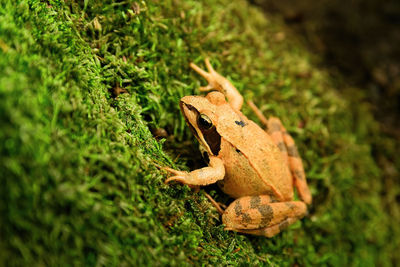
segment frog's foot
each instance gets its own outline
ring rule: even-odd
[[[167,179],[166,179],[164,183],[167,184],[172,181],[176,181],[184,183],[185,178],[188,173],[188,172],[176,170],[168,167],[162,167],[161,169],[166,171],[172,174],[174,174],[174,176],[170,177]]]
[[[230,81],[215,71],[211,65],[208,58],[206,57],[205,62],[208,72],[202,69],[195,64],[190,62],[190,67],[207,80],[209,84],[204,87],[200,87],[200,91],[205,91],[216,90],[222,93],[227,97],[228,101],[232,108],[239,111],[243,103],[243,98],[236,88],[232,84]]]
[[[249,196],[236,199],[225,211],[222,217],[223,222],[226,226],[225,230],[230,230],[243,233],[271,237],[277,234],[285,228],[305,216],[307,212],[307,208],[305,203],[300,201],[276,202],[271,202],[270,196],[266,195],[260,196]]]
[[[162,167],[162,169],[174,175],[165,181],[166,184],[172,181],[175,181],[191,186],[191,187],[208,185],[216,182],[223,179],[225,175],[225,168],[221,159],[214,157],[210,157],[209,166],[190,172],[175,170],[171,168],[167,167]]]

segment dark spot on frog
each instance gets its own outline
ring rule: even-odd
[[[298,170],[294,170],[293,173],[295,177],[301,180],[304,180],[305,179],[304,174],[302,171]]]
[[[299,157],[298,151],[296,147],[297,146],[292,145],[292,146],[287,147],[287,151],[289,156],[292,157]]]
[[[286,146],[284,143],[285,142],[280,142],[277,144],[277,148],[278,147],[280,151],[285,152],[287,151]]]
[[[240,216],[242,213],[242,207],[240,203],[241,202],[237,200],[235,204],[235,207],[234,208],[236,216]]]
[[[239,200],[236,200],[235,207],[234,206],[235,214],[237,217],[241,217],[241,223],[246,224],[250,223],[251,222],[251,218],[250,215],[244,212],[243,211],[242,206]]]
[[[238,154],[242,154],[242,152],[238,149],[236,149],[236,151]]]
[[[251,196],[250,203],[250,208],[255,209],[259,209],[257,208],[261,206],[261,197],[259,196],[253,196],[252,198]],[[270,203],[272,203],[279,202],[275,199],[276,198],[272,196],[273,193],[272,192],[268,195],[270,199]],[[263,196],[266,197],[268,196]]]
[[[261,202],[261,197],[259,196],[253,196],[252,198],[251,196],[250,204],[250,208],[255,209],[260,206]]]
[[[260,212],[261,216],[261,221],[260,228],[268,226],[273,217],[274,216],[272,207],[269,205],[268,204],[264,205],[258,206],[258,211]]]
[[[247,224],[251,222],[251,218],[249,214],[246,213],[242,213],[242,223]]]
[[[241,120],[239,121],[235,121],[236,124],[242,127],[243,127],[247,124],[243,121]]]

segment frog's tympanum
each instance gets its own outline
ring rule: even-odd
[[[306,204],[311,204],[312,198],[306,180],[302,162],[293,139],[286,130],[279,119],[273,117],[266,119],[251,101],[250,106],[265,126],[265,131],[240,112],[244,99],[232,84],[214,70],[206,58],[207,73],[191,62],[191,67],[210,83],[205,87],[201,87],[200,91],[213,91],[204,96],[185,96],[180,101],[180,107],[188,125],[199,142],[202,153],[209,166],[189,172],[179,171],[167,167],[163,168],[173,174],[166,182],[176,181],[194,187],[212,184],[217,182],[221,189],[235,200],[224,210],[214,201],[212,201],[222,215],[222,219],[227,229],[243,233],[271,237],[304,216],[307,212]],[[293,187],[296,187],[298,195],[301,201],[295,201]]]

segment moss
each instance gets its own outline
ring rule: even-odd
[[[0,265],[6,265],[98,265],[148,265],[155,263],[162,265],[246,265],[250,264],[273,265],[389,265],[397,245],[389,240],[398,240],[398,231],[384,207],[388,205],[396,212],[395,205],[382,196],[385,186],[381,179],[384,170],[378,167],[372,154],[375,143],[389,147],[394,142],[381,136],[378,126],[360,97],[340,95],[336,92],[336,84],[329,75],[314,66],[316,58],[286,31],[278,19],[266,18],[257,10],[243,1],[175,1],[154,2],[70,1],[23,1],[17,2],[3,1],[0,6],[0,98],[1,138],[0,235]],[[188,68],[189,61],[200,63],[206,56],[210,57],[216,69],[231,79],[247,99],[255,99],[265,114],[279,116],[297,141],[302,155],[315,201],[310,209],[310,216],[272,239],[241,235],[225,231],[215,210],[202,193],[194,193],[186,186],[167,186],[162,183],[166,175],[156,169],[155,163],[185,169],[199,166],[194,139],[185,125],[177,104],[179,97],[198,93],[196,89],[203,81]],[[157,141],[149,130],[163,128],[168,134],[167,140]],[[220,201],[227,200],[216,187],[205,188]],[[256,121],[247,106],[243,111]],[[397,185],[391,189],[394,195],[399,191]],[[387,158],[395,154],[389,149]]]

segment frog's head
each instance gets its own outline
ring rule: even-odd
[[[220,151],[221,137],[217,130],[218,121],[217,110],[217,106],[226,102],[224,96],[218,92],[212,92],[207,95],[207,97],[197,96],[185,96],[180,101],[180,107],[185,119],[191,130],[202,146],[205,148],[209,155],[218,155],[219,151]]]

